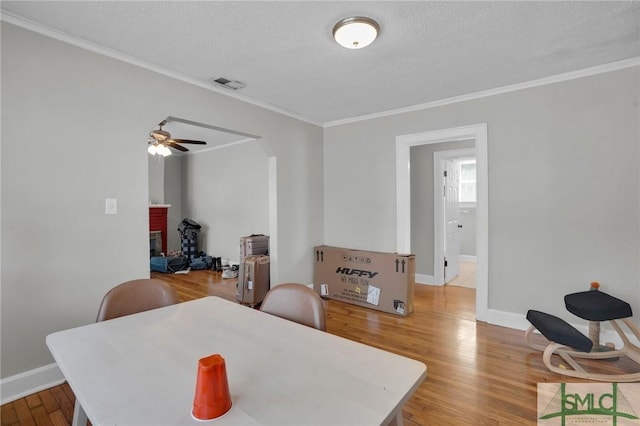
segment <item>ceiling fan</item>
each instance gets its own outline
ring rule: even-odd
[[[170,133],[162,129],[163,126],[167,124],[167,120],[164,120],[158,125],[160,129],[152,130],[149,135],[148,146],[148,152],[152,155],[158,154],[164,156],[172,155],[171,154],[170,148],[176,149],[183,152],[189,151],[189,149],[180,145],[181,144],[189,144],[206,145],[206,142],[202,141],[183,139],[178,139],[172,138]]]

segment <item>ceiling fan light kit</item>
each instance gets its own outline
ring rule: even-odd
[[[161,143],[154,143],[154,144],[148,146],[148,153],[152,155],[156,155],[156,154],[160,155],[164,157],[172,155],[172,153],[169,148],[165,145]]]
[[[374,20],[370,18],[357,16],[359,17],[350,17],[343,19],[336,24],[333,29],[333,36],[337,43],[346,48],[351,49],[358,49],[363,48],[369,45],[376,39],[380,29],[378,23]]]

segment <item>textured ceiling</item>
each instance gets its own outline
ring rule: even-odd
[[[136,58],[175,74],[202,81],[221,76],[245,82],[246,88],[234,93],[318,124],[401,108],[532,80],[640,56],[640,2],[441,2],[403,1],[313,2],[238,1],[172,2],[25,2],[1,1],[1,10],[12,18],[25,19]],[[332,26],[342,18],[354,15],[368,16],[379,22],[382,34],[371,46],[358,50],[343,49],[331,37]]]

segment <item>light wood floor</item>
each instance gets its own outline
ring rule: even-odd
[[[459,261],[459,273],[457,277],[456,277],[446,285],[470,288],[476,289],[476,262],[469,262]]]
[[[427,377],[403,409],[404,425],[536,425],[537,382],[578,382],[582,380],[559,376],[548,371],[542,364],[541,355],[524,344],[522,332],[475,321],[475,289],[450,286],[437,287],[418,285],[415,292],[415,313],[405,318],[331,300],[325,301],[327,310],[327,332],[331,333],[422,361],[428,366]],[[66,425],[70,423],[75,398],[67,383],[2,406],[2,425]],[[207,271],[195,271],[188,275],[167,275],[152,273],[153,277],[168,281],[176,288],[182,302],[214,294],[235,301],[235,279],[222,280],[219,272]],[[631,364],[623,359],[617,362],[598,361],[603,371],[628,371]]]

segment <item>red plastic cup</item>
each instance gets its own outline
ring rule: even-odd
[[[231,409],[232,403],[229,390],[225,361],[220,354],[214,354],[199,360],[194,401],[192,413],[193,417],[198,420],[210,420],[221,416]]]

